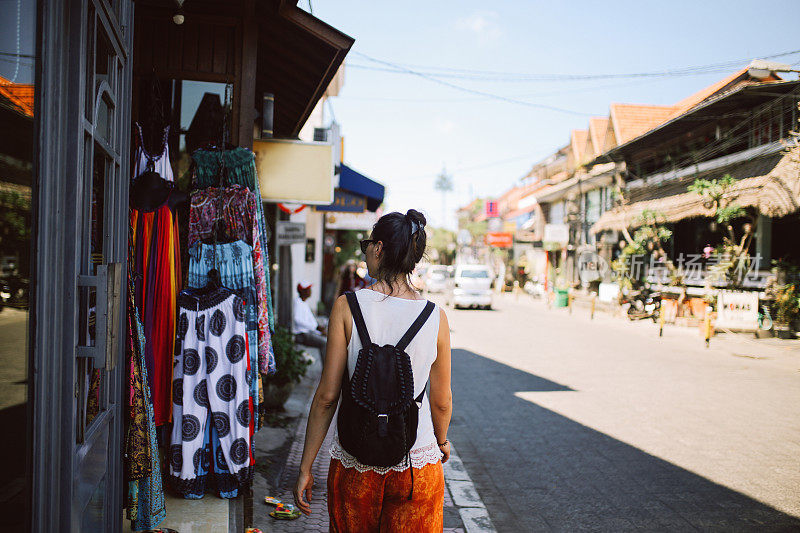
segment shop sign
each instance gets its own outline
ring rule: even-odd
[[[256,157],[257,172],[260,177],[260,187],[262,200],[266,202],[278,202],[326,205],[333,201],[334,179],[334,165],[333,146],[325,143],[314,143],[291,140],[275,139],[262,139],[253,141],[253,151]]]
[[[567,244],[569,241],[569,230],[567,224],[546,224],[544,230],[544,236],[543,241],[550,243],[554,243]]]
[[[489,200],[491,201],[486,201],[485,208],[485,214],[487,218],[499,217],[499,206],[497,201],[493,201]]]
[[[757,330],[758,308],[758,293],[749,291],[736,291],[720,290],[718,294],[717,306],[718,312],[716,323],[719,327],[730,329],[753,331]]]
[[[368,211],[361,213],[332,213],[330,212],[325,214],[325,228],[331,230],[352,230],[369,231],[372,229],[381,213],[375,213]]]
[[[516,231],[517,227],[517,223],[514,221],[505,221],[503,225],[503,231],[506,232],[512,233]]]
[[[502,248],[511,248],[513,245],[513,234],[505,232],[491,232],[486,234],[485,240],[486,244],[493,247]]]
[[[495,218],[488,219],[487,226],[489,232],[499,232],[503,231],[503,221],[499,218]]]
[[[332,204],[315,206],[315,211],[334,212],[340,212],[363,213],[366,208],[366,197],[359,196],[339,188],[334,189],[334,200]]]
[[[279,246],[295,244],[304,244],[306,241],[306,228],[305,223],[282,221],[276,221],[276,244]]]

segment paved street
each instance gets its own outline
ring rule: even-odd
[[[653,323],[631,323],[599,314],[591,321],[586,310],[547,310],[543,304],[526,298],[501,297],[494,311],[447,310],[452,330],[454,417],[450,435],[498,531],[653,530],[781,531],[800,529],[800,444],[800,350],[746,337],[712,339],[711,348],[705,349],[696,329],[667,328],[661,340]]]

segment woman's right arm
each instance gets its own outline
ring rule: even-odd
[[[440,312],[440,321],[437,342],[437,357],[431,368],[430,375],[430,401],[434,432],[438,444],[444,443],[447,439],[447,434],[452,412],[451,365],[450,333],[447,318],[443,309]],[[447,462],[450,454],[450,443],[439,447],[444,455],[442,462]]]

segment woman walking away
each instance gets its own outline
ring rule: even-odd
[[[327,482],[330,525],[331,532],[442,532],[444,483],[442,463],[448,461],[450,450],[447,434],[452,411],[450,338],[446,315],[438,306],[421,298],[410,284],[410,274],[421,259],[426,246],[425,217],[411,209],[405,215],[395,212],[382,216],[374,226],[370,239],[360,241],[370,276],[378,280],[372,286],[338,297],[330,316],[326,363],[310,409],[299,475],[294,490],[295,503],[306,514],[310,514],[313,483],[312,466],[335,414],[336,427]]]

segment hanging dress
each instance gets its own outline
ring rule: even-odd
[[[179,245],[177,216],[168,205],[171,193],[164,202],[153,211],[144,211],[132,207],[130,215],[134,248],[133,262],[134,302],[142,320],[146,342],[144,352],[147,374],[152,395],[155,425],[159,426],[171,421],[171,404],[172,363],[175,337],[176,300],[181,285],[181,277],[179,257]]]
[[[154,529],[166,518],[166,512],[153,414],[152,402],[144,356],[145,339],[143,327],[134,303],[132,265],[129,261],[127,285],[127,321],[126,368],[128,373],[125,416],[124,421],[124,452],[126,487],[126,501],[127,515],[133,531]],[[129,238],[129,256],[134,257],[132,233]]]
[[[138,137],[138,141],[135,154],[133,178],[137,177],[148,170],[156,172],[165,180],[170,182],[174,182],[174,178],[169,155],[168,137],[170,128],[169,125],[164,128],[162,142],[162,149],[160,153],[156,154],[151,154],[146,151],[144,144],[142,128],[140,124],[136,122]]]
[[[262,261],[263,265],[269,265],[268,250],[269,234],[263,210],[263,205],[255,161],[255,154],[250,150],[240,147],[229,150],[220,151],[200,149],[191,154],[196,164],[196,174],[195,179],[198,187],[203,188],[217,186],[221,163],[225,166],[227,176],[225,185],[232,185],[237,184],[248,188],[256,196],[256,215],[261,237],[262,252],[263,256]],[[265,269],[267,274],[266,279],[266,302],[259,303],[266,306],[270,331],[274,332],[274,315],[269,276],[269,270]]]

